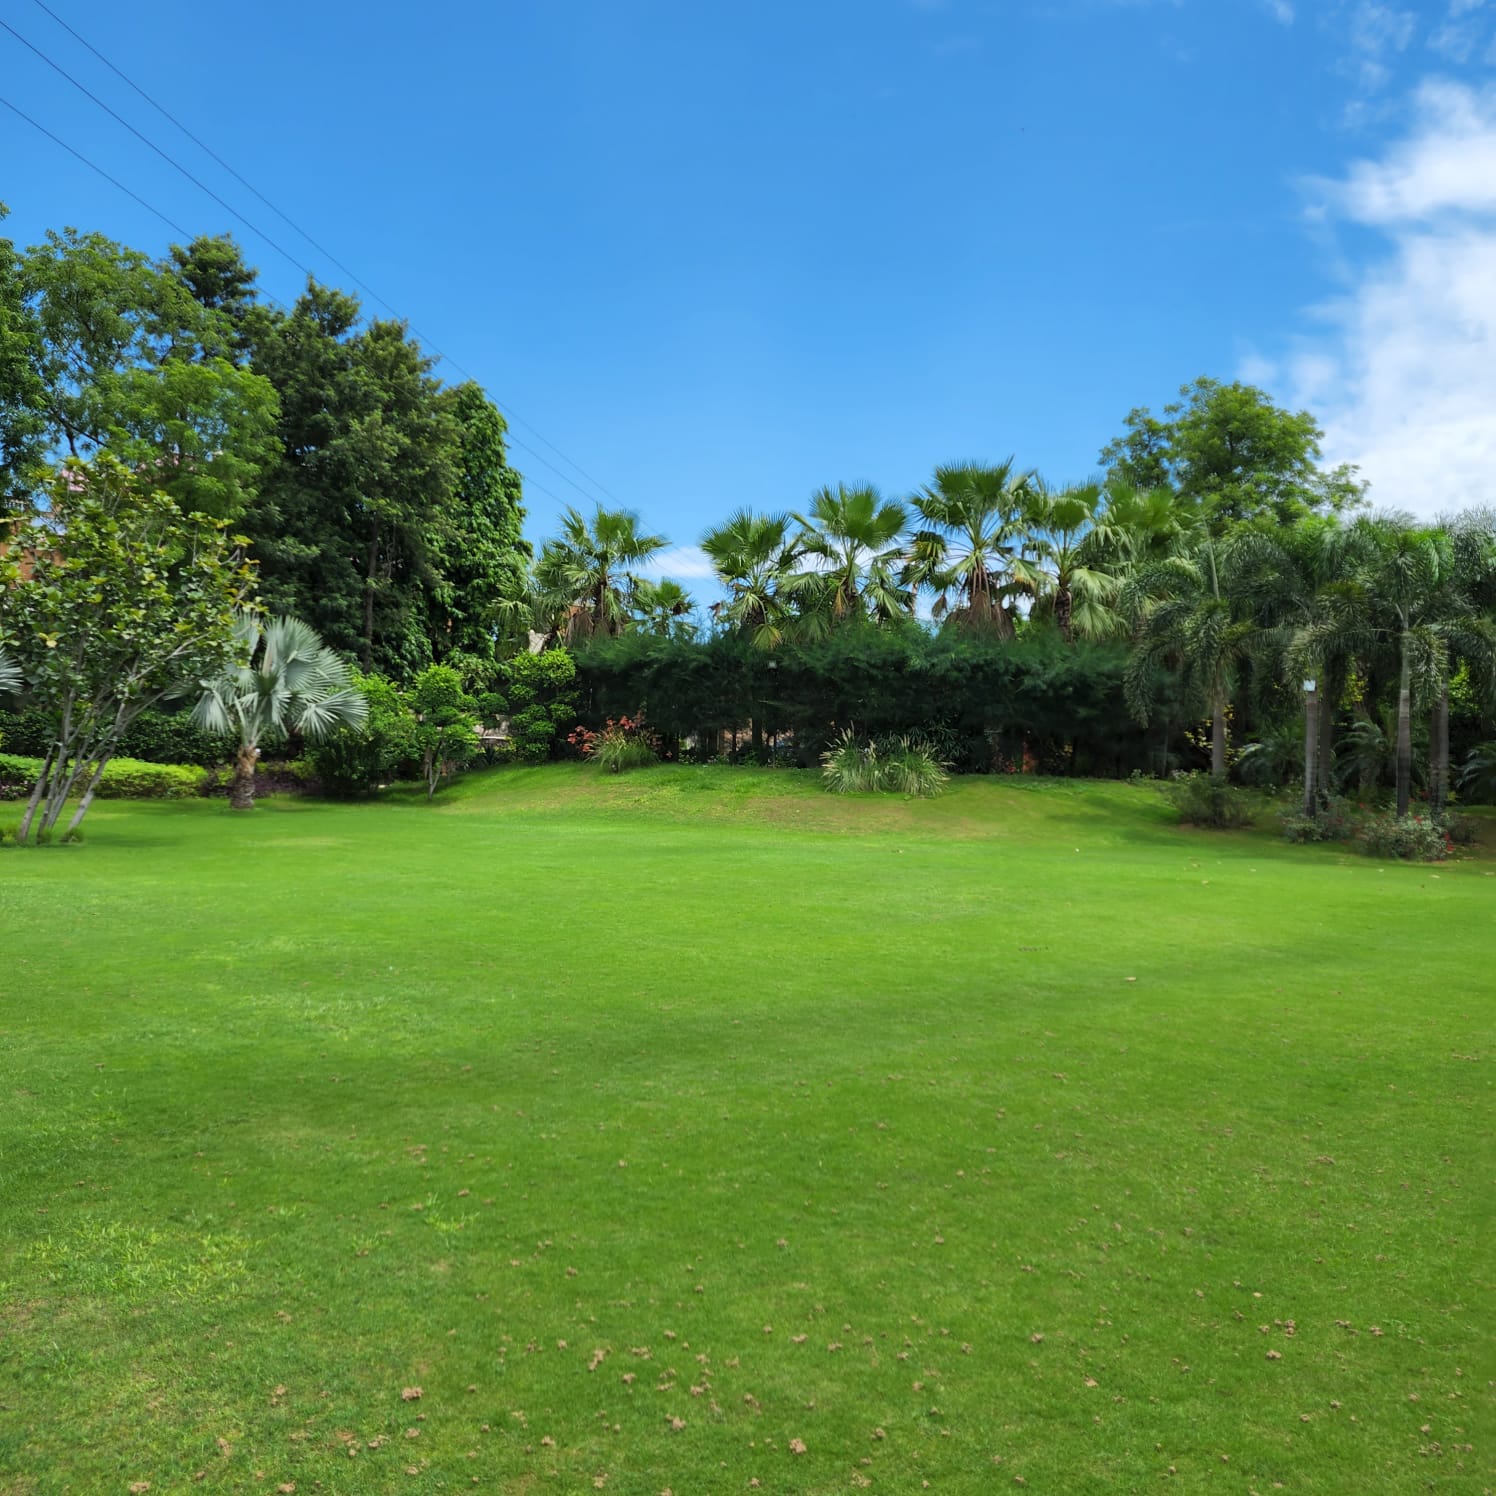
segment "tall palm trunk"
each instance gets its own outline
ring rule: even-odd
[[[1226,774],[1226,729],[1225,702],[1220,702],[1214,705],[1212,712],[1212,729],[1211,772],[1214,779],[1224,781]]]
[[[1343,688],[1343,681],[1337,671],[1326,670],[1323,683],[1325,689],[1320,693],[1318,750],[1316,757],[1316,792],[1322,804],[1327,803],[1330,798],[1334,748],[1334,713]]]
[[[1322,708],[1319,690],[1307,690],[1305,694],[1305,759],[1303,813],[1306,817],[1315,815],[1318,806],[1318,790],[1317,758],[1319,746],[1319,725]]]
[[[230,795],[230,808],[237,811],[246,811],[253,809],[255,794],[255,772],[259,751],[258,746],[241,744],[236,751],[234,771]]]
[[[1063,583],[1056,590],[1054,604],[1054,617],[1066,645],[1073,644],[1073,599],[1069,586]]]
[[[1433,713],[1431,756],[1430,808],[1434,814],[1442,814],[1447,807],[1449,783],[1449,692],[1447,681],[1440,686]]]
[[[1404,635],[1401,654],[1396,742],[1396,813],[1399,817],[1407,815],[1409,809],[1411,778],[1411,664],[1409,639]]]

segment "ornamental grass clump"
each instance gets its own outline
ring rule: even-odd
[[[833,793],[880,792],[896,793],[915,798],[932,798],[944,790],[949,777],[944,767],[929,749],[905,737],[882,743],[858,739],[849,728],[822,757],[822,776],[825,787]]]
[[[641,716],[632,718],[625,715],[617,719],[608,719],[603,730],[599,733],[578,725],[566,739],[582,756],[608,772],[616,773],[654,763],[658,758],[652,735],[647,729]]]

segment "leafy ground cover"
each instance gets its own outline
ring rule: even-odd
[[[1127,785],[961,779],[933,803],[823,795],[813,774],[663,767],[618,777],[561,766],[470,776],[430,808],[415,794],[371,805],[269,801],[248,817],[202,801],[99,805],[83,847],[0,851],[7,958],[0,990],[0,1488],[10,1493],[230,1491],[977,1491],[1478,1492],[1493,1485],[1492,874],[1488,850],[1437,868],[1382,864],[1345,849],[1179,830],[1156,792]]]

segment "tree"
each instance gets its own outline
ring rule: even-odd
[[[332,648],[358,656],[364,668],[408,673],[433,657],[428,606],[444,547],[452,545],[451,498],[459,482],[461,428],[452,404],[431,374],[431,363],[397,322],[376,322],[360,332],[357,300],[312,282],[289,316],[273,319],[261,330],[253,361],[280,393],[280,455],[244,520],[260,560],[264,597],[270,609],[305,618]]]
[[[684,639],[693,637],[697,626],[690,620],[696,604],[689,594],[678,582],[668,578],[657,580],[639,579],[630,602],[637,628],[657,636]]]
[[[1126,696],[1137,719],[1144,722],[1152,710],[1155,672],[1160,663],[1177,666],[1185,689],[1202,702],[1212,721],[1211,775],[1223,783],[1227,770],[1227,716],[1241,666],[1251,656],[1257,635],[1251,622],[1239,618],[1222,567],[1227,557],[1218,542],[1206,537],[1190,554],[1175,556],[1139,569],[1125,584],[1122,601],[1138,627],[1125,678]]]
[[[33,705],[50,717],[53,734],[17,834],[25,842],[39,814],[39,832],[50,833],[74,789],[82,792],[67,832],[76,832],[124,732],[142,711],[219,672],[235,650],[234,610],[247,602],[254,575],[222,523],[200,515],[183,516],[170,497],[106,454],[89,463],[70,461],[49,487],[47,510],[20,523],[11,549],[0,561],[0,640],[12,655]],[[23,581],[22,557],[30,556],[31,575]]]
[[[27,304],[22,258],[10,239],[0,237],[0,523],[6,514],[23,508],[40,479],[47,442],[47,390],[41,375],[43,345],[33,306]],[[0,202],[0,222],[8,215],[8,208]]]
[[[808,513],[791,516],[802,528],[795,544],[802,557],[816,557],[822,564],[812,571],[800,571],[796,586],[811,598],[811,606],[834,623],[854,619],[897,617],[908,610],[909,596],[898,575],[904,555],[901,539],[908,513],[897,501],[884,500],[875,488],[866,485],[850,488],[840,483],[835,489],[825,487],[814,493]]]
[[[350,796],[363,795],[395,777],[403,764],[420,756],[415,734],[416,723],[397,686],[385,677],[352,672],[350,687],[364,698],[367,712],[358,727],[340,727],[310,746],[309,757],[327,793]]]
[[[338,726],[357,728],[367,718],[367,698],[354,688],[346,662],[326,647],[311,627],[289,615],[265,620],[250,611],[239,611],[234,623],[239,662],[205,683],[194,716],[207,730],[236,737],[235,765],[230,796],[232,810],[253,809],[255,770],[263,742],[296,733],[316,742]]]
[[[436,529],[431,542],[432,579],[428,591],[429,626],[434,653],[440,660],[456,650],[492,659],[496,639],[512,630],[523,612],[531,547],[523,538],[522,477],[507,461],[504,417],[477,385],[469,382],[444,393],[443,398],[458,426],[456,481],[444,505],[444,523]]]
[[[789,538],[789,517],[783,514],[758,514],[743,508],[702,536],[701,545],[729,597],[713,609],[720,624],[745,636],[758,649],[774,649],[793,628],[796,568],[801,555]]]
[[[210,342],[198,341],[194,356],[202,357],[223,356],[238,364],[246,361],[251,351],[256,313],[260,311],[256,297],[257,272],[244,262],[238,243],[229,235],[212,236],[202,235],[193,239],[187,246],[171,245],[165,267],[180,281],[194,301],[210,315],[205,325],[213,330]]]
[[[1014,570],[1027,537],[1027,511],[1031,497],[1032,476],[1017,469],[1012,458],[993,467],[964,462],[936,468],[933,483],[911,501],[927,526],[914,534],[911,549],[917,575],[938,593],[933,616],[948,619],[963,627],[991,631],[1008,640],[1015,636],[1013,603],[1020,589]]]
[[[442,780],[474,757],[478,746],[478,729],[473,702],[464,689],[460,675],[449,666],[431,665],[418,674],[411,683],[406,698],[417,722],[415,739],[422,756],[423,772],[430,800]]]
[[[555,629],[567,644],[593,636],[619,635],[628,620],[628,601],[639,582],[634,568],[667,545],[664,536],[640,533],[638,515],[626,510],[606,510],[598,506],[590,523],[572,506],[562,513],[562,535],[546,542],[536,565],[536,580]]]
[[[184,514],[201,513],[231,520],[241,515],[274,448],[275,392],[264,378],[229,361],[233,333],[227,317],[198,303],[175,274],[102,236],[69,230],[28,251],[18,271],[21,293],[39,336],[35,374],[41,386],[46,446],[83,459],[103,450],[134,470],[149,474],[156,489],[169,494]]]
[[[1351,467],[1320,468],[1322,431],[1309,412],[1284,411],[1259,389],[1239,382],[1227,384],[1203,377],[1180,388],[1181,399],[1165,406],[1162,421],[1145,408],[1135,408],[1126,419],[1126,431],[1101,450],[1108,483],[1120,482],[1142,491],[1169,486],[1190,506],[1198,508],[1218,536],[1235,522],[1265,517],[1287,525],[1309,514],[1347,511],[1363,504],[1365,487]]]
[[[1026,553],[1012,562],[1013,575],[1034,597],[1031,619],[1051,619],[1068,646],[1077,638],[1102,639],[1116,633],[1120,620],[1115,606],[1120,592],[1120,579],[1105,567],[1105,546],[1097,528],[1105,493],[1099,482],[1053,492],[1036,480],[1031,486],[1024,519],[1030,530]]]

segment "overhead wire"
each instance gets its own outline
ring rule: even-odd
[[[265,205],[394,316],[405,322],[411,333],[434,354],[466,379],[482,383],[349,269],[227,163],[139,85],[40,0],[34,0],[40,8]],[[307,277],[316,280],[315,272],[218,194],[2,18],[0,26],[70,84]],[[191,235],[127,187],[7,100],[7,106],[55,142],[188,239]],[[617,503],[623,502],[507,404],[490,395],[503,413],[578,472],[593,487]],[[598,498],[540,453],[511,433],[510,444],[524,451],[591,502],[598,503]],[[532,486],[560,505],[565,502],[527,475],[523,475]]]

